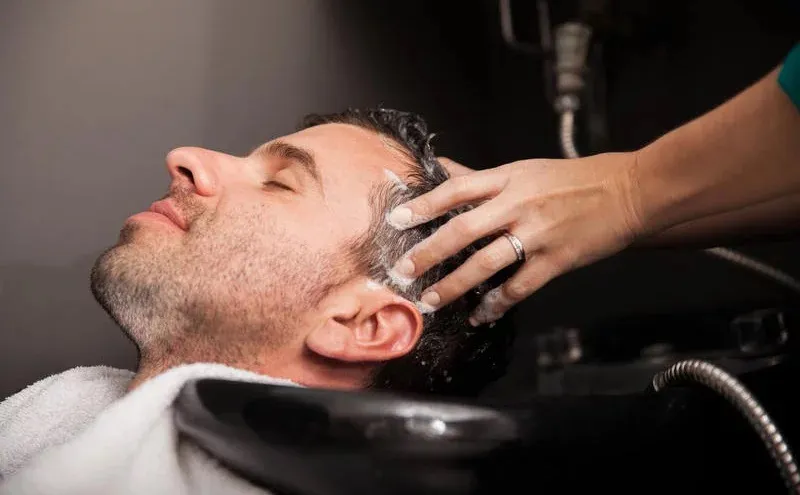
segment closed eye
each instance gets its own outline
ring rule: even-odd
[[[272,187],[285,190],[294,192],[294,190],[290,187],[282,183],[274,181],[264,181],[262,184],[264,188],[268,188]]]

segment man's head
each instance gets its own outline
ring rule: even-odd
[[[492,283],[477,288],[463,298],[431,314],[422,315],[415,304],[423,289],[453,270],[474,251],[474,246],[431,270],[406,289],[393,284],[386,272],[405,251],[427,236],[457,212],[413,229],[399,232],[384,222],[389,208],[433,188],[448,177],[435,158],[424,122],[415,114],[379,109],[308,118],[299,132],[266,143],[243,158],[196,148],[178,148],[168,155],[167,164],[172,180],[166,200],[154,204],[153,212],[132,216],[122,229],[119,243],[100,256],[92,272],[92,289],[98,300],[139,347],[141,366],[159,371],[183,362],[213,361],[295,380],[306,385],[345,388],[373,386],[400,390],[471,394],[496,377],[503,369],[512,333],[502,323],[493,329],[471,327],[466,318]]]

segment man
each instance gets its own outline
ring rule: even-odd
[[[168,196],[125,221],[117,244],[102,254],[91,271],[91,289],[97,300],[139,349],[139,365],[134,377],[123,377],[128,394],[94,420],[83,403],[78,405],[90,426],[80,436],[23,474],[35,484],[51,465],[73,477],[80,468],[66,469],[79,452],[106,452],[92,461],[98,470],[112,450],[119,460],[108,463],[115,476],[80,478],[71,485],[60,479],[59,489],[69,485],[78,493],[122,487],[116,478],[138,479],[152,491],[174,491],[191,475],[163,474],[170,483],[157,485],[151,472],[163,464],[120,475],[119,466],[174,457],[175,470],[191,468],[180,452],[145,454],[136,447],[172,438],[175,429],[168,415],[153,414],[153,423],[125,423],[125,404],[156,393],[166,408],[182,381],[173,379],[167,394],[148,382],[166,381],[170,370],[192,363],[217,363],[261,376],[289,380],[302,386],[344,389],[376,388],[443,394],[474,395],[503,372],[512,333],[506,325],[475,327],[467,321],[483,295],[509,272],[503,272],[454,302],[435,311],[419,302],[423,290],[454,270],[488,241],[475,244],[413,281],[400,275],[393,263],[464,208],[409,230],[397,230],[386,222],[386,214],[394,206],[434,188],[449,176],[434,155],[424,120],[413,114],[383,108],[307,118],[299,132],[265,143],[243,158],[197,148],[179,148],[169,153],[166,160],[171,179]],[[98,447],[108,436],[100,423],[128,432],[140,428],[144,437]],[[11,398],[5,413],[0,403],[0,441],[3,437],[3,420],[36,413],[17,405],[34,401]],[[47,432],[70,430],[59,423]],[[196,468],[190,472],[204,476],[208,469]],[[64,437],[43,445],[69,441]],[[156,424],[165,431],[158,438]]]
[[[167,155],[167,167],[172,178],[169,195],[148,212],[131,217],[122,230],[119,243],[99,258],[92,272],[92,289],[98,301],[136,344],[140,354],[139,369],[131,387],[179,363],[211,361],[295,381],[306,386],[354,389],[368,386],[429,392],[474,394],[493,378],[507,350],[507,331],[472,328],[466,320],[487,286],[437,312],[423,315],[415,304],[423,290],[453,269],[473,251],[466,252],[406,287],[391,275],[392,264],[453,214],[410,231],[398,232],[384,221],[390,206],[431,189],[448,177],[435,158],[423,120],[412,114],[382,109],[308,118],[300,132],[267,143],[243,158],[196,148],[178,148]],[[403,185],[390,180],[400,176]]]

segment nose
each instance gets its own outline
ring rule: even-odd
[[[181,147],[170,151],[166,158],[166,165],[172,179],[171,187],[190,185],[198,195],[210,197],[216,195],[219,183],[216,171],[215,159],[212,152],[201,148],[187,147]]]

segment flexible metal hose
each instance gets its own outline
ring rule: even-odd
[[[795,292],[800,294],[800,280],[780,270],[761,261],[729,248],[717,247],[704,250],[707,254],[729,262],[765,277]],[[571,110],[565,110],[560,113],[560,143],[563,155],[567,158],[580,158],[575,142],[575,113]]]
[[[567,110],[561,113],[560,120],[560,143],[563,155],[567,158],[580,158],[576,147],[574,138],[575,134],[574,130],[575,126],[575,111]]]
[[[754,258],[745,255],[737,251],[727,248],[717,247],[704,250],[709,254],[749,269],[775,281],[800,294],[800,281],[784,272]]]
[[[773,421],[761,405],[744,385],[734,377],[715,365],[701,360],[684,360],[655,375],[651,384],[657,392],[668,386],[683,382],[696,382],[713,390],[722,396],[742,413],[757,432],[778,467],[790,493],[800,494],[800,474],[790,449],[783,436]]]

